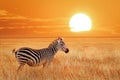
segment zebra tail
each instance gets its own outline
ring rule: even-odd
[[[15,47],[12,51],[12,53],[15,53],[16,51]]]

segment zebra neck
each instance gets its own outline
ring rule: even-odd
[[[58,49],[57,48],[53,46],[54,47],[50,47],[50,48],[52,51],[52,52],[54,56],[56,52],[57,54]]]

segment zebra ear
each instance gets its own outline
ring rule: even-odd
[[[59,43],[64,39],[62,37],[58,37],[57,42]]]
[[[59,44],[61,40],[59,39],[57,39],[57,41]]]
[[[62,37],[58,37],[58,40],[63,40],[63,38]]]

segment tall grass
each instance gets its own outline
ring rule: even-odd
[[[76,39],[76,41],[72,40],[73,39],[68,39],[65,41],[70,50],[71,51],[67,54],[64,54],[66,53],[60,51],[56,54],[55,58],[48,67],[43,69],[42,66],[34,67],[30,67],[27,65],[24,66],[23,70],[18,73],[16,71],[18,67],[18,64],[12,52],[13,47],[14,48],[18,48],[23,46],[27,46],[35,48],[39,48],[46,47],[49,43],[49,41],[43,39],[41,42],[41,40],[37,40],[29,41],[24,39],[22,40],[16,40],[12,39],[10,40],[1,40],[0,43],[0,80],[120,80],[120,41],[118,40],[109,40],[106,42],[104,42],[104,40],[95,39],[91,40],[87,39],[86,40],[82,39]],[[52,41],[51,38],[50,41]]]

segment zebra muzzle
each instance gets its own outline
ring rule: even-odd
[[[69,51],[68,47],[67,49],[66,47],[65,53],[68,53]]]

